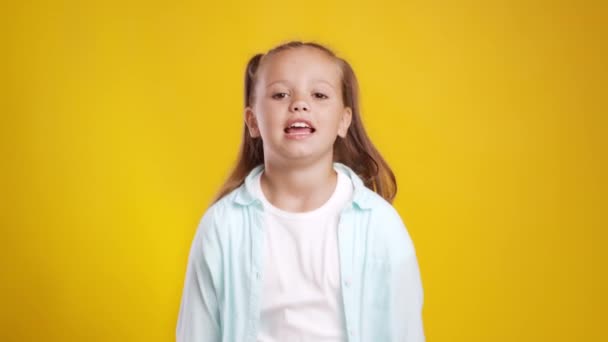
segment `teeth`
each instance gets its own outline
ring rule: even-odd
[[[291,123],[290,127],[297,128],[310,128],[310,126],[305,123],[301,122],[296,122],[292,124]]]

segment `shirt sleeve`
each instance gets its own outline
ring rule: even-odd
[[[422,285],[416,255],[412,253],[398,261],[398,262],[392,273],[392,298],[391,302],[393,306],[392,315],[392,328],[395,342],[424,342],[425,338],[422,319],[423,293]]]
[[[393,243],[398,243],[392,247],[395,252],[393,255],[393,264],[390,278],[391,280],[391,329],[394,342],[425,342],[425,337],[422,318],[423,300],[423,289],[420,271],[416,254],[412,240],[404,224],[400,218],[395,218],[399,227]]]
[[[213,278],[217,277],[218,265],[215,259],[217,248],[212,232],[212,216],[208,213],[203,216],[193,239],[190,250],[176,328],[176,342],[217,342],[221,341],[220,317],[216,289]]]

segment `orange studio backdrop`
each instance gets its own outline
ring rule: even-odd
[[[606,243],[606,194],[607,66],[606,5],[600,1],[283,1],[31,1],[4,2],[0,7],[2,34],[1,74],[0,175],[0,341],[173,341],[189,246],[199,220],[235,160],[242,127],[242,86],[244,66],[250,56],[290,39],[311,40],[327,44],[352,64],[360,80],[363,117],[369,133],[396,173],[399,189],[395,204],[416,244],[425,294],[424,319],[427,341],[473,342],[606,341]]]

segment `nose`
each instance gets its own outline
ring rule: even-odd
[[[293,102],[292,102],[290,106],[290,110],[293,111],[297,112],[302,111],[308,111],[310,110],[309,106],[305,101],[301,100],[297,100]]]

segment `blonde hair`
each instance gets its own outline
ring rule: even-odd
[[[345,137],[336,139],[334,146],[334,161],[342,163],[351,168],[363,181],[366,187],[377,193],[387,201],[392,203],[397,191],[396,179],[391,169],[371,141],[366,133],[360,116],[358,83],[354,71],[348,62],[337,56],[328,48],[318,43],[310,42],[291,41],[280,45],[270,50],[265,54],[256,54],[248,62],[245,73],[244,96],[245,107],[251,106],[254,100],[253,96],[256,83],[257,71],[264,56],[275,54],[285,50],[303,47],[312,47],[320,50],[336,60],[342,72],[342,93],[344,105],[352,109],[352,120]],[[257,166],[264,163],[264,154],[261,138],[251,138],[245,123],[243,130],[243,136],[237,163],[215,198],[214,203],[241,185],[251,170]]]

